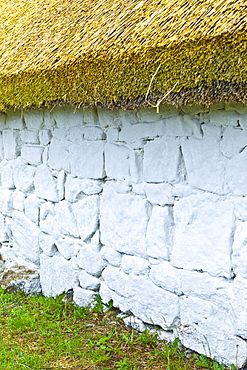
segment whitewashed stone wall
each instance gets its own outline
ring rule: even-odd
[[[79,305],[89,305],[98,292],[106,303],[110,298],[121,311],[130,312],[145,323],[159,325],[165,338],[180,337],[185,346],[202,353],[216,357],[219,361],[243,365],[247,357],[247,109],[239,105],[218,105],[208,109],[196,106],[183,108],[163,107],[158,115],[154,109],[142,109],[138,111],[111,111],[100,109],[76,109],[69,107],[57,107],[52,110],[12,111],[0,114],[0,171],[1,177],[0,200],[0,253],[5,263],[2,270],[24,265],[35,274],[34,289],[38,290],[37,277],[39,275],[43,294],[52,297],[66,291],[73,291],[74,301]]]

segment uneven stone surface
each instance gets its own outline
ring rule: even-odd
[[[130,316],[125,322],[142,330],[149,325],[160,325],[160,336],[169,340],[179,337],[186,347],[213,357],[226,364],[235,363],[241,369],[247,360],[247,318],[246,314],[247,296],[247,148],[247,108],[240,104],[224,104],[213,106],[160,107],[160,112],[147,108],[136,111],[108,110],[101,108],[76,108],[67,106],[28,111],[12,110],[0,114],[0,285],[10,289],[22,289],[27,292],[55,296],[64,292],[71,292],[75,303],[82,306],[93,305],[98,293],[106,303],[112,299],[114,305]]]

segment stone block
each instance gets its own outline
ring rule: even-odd
[[[67,129],[72,126],[77,126],[82,125],[83,121],[83,110],[81,109],[76,109],[72,106],[66,105],[68,106],[58,106],[54,108],[51,112],[51,122],[59,128],[64,130]]]
[[[45,255],[49,257],[53,257],[58,251],[56,244],[56,242],[54,238],[44,233],[40,233],[39,236],[39,245],[41,249],[41,250]]]
[[[63,170],[59,172],[57,178],[57,186],[58,198],[59,200],[63,200],[65,196],[65,187],[66,175],[64,171]]]
[[[150,265],[148,261],[142,258],[134,256],[124,255],[123,255],[121,264],[121,268],[126,274],[130,274],[131,273],[137,275],[148,275],[150,267]]]
[[[236,218],[242,221],[247,221],[247,197],[234,197],[235,213]]]
[[[129,162],[130,152],[129,148],[123,145],[120,145],[111,143],[107,143],[105,146],[105,168],[107,177],[111,179],[122,180],[129,179],[130,175],[130,166]]]
[[[77,201],[78,200],[82,198],[86,195],[89,195],[98,194],[102,192],[102,182],[97,180],[83,179],[74,178],[70,175],[68,175],[66,179],[65,188],[65,199],[71,202]]]
[[[88,274],[96,276],[100,276],[102,272],[106,265],[106,263],[101,257],[99,253],[94,251],[90,246],[91,245],[83,244],[77,256],[77,263],[79,267],[85,270]]]
[[[110,127],[106,129],[106,136],[107,142],[117,142],[119,138],[119,128],[117,127]]]
[[[51,168],[59,171],[62,170],[68,172],[70,171],[69,154],[69,142],[66,140],[59,140],[55,138],[53,138],[49,147],[49,153],[48,164]]]
[[[40,205],[42,201],[38,198],[37,198],[35,194],[31,194],[25,199],[24,203],[25,211],[25,215],[33,222],[38,225],[39,225],[40,211]]]
[[[41,204],[40,209],[40,227],[43,232],[47,234],[52,235],[57,240],[60,236],[60,232],[58,228],[55,215],[55,207],[53,203],[49,202],[45,202]]]
[[[58,197],[57,186],[55,178],[53,177],[51,172],[47,166],[43,164],[41,164],[41,165],[37,167],[35,176],[34,180],[35,192],[38,197],[43,199],[48,200],[55,202],[59,201],[58,200]]]
[[[178,137],[187,137],[192,135],[193,133],[194,120],[191,117],[178,115],[180,116],[178,116],[167,118],[164,120],[165,124],[165,131],[166,135]]]
[[[216,111],[211,111],[209,114],[209,118],[212,125],[225,126],[238,126],[238,122],[240,118],[240,115],[237,113],[233,111],[219,110],[214,110]]]
[[[24,163],[36,166],[40,165],[42,162],[42,156],[44,149],[44,147],[43,146],[35,145],[26,145],[22,147],[21,152],[21,156]]]
[[[111,247],[117,251],[132,255],[146,257],[145,237],[147,225],[149,217],[149,209],[145,200],[140,196],[132,194],[117,194],[114,184],[107,183],[104,187],[100,213],[101,215],[100,225],[101,233],[101,242],[108,247]]]
[[[104,154],[103,156],[104,148],[104,141],[94,141],[86,142],[86,141],[79,144],[72,144],[69,148],[70,161],[71,171],[71,175],[75,177],[84,178],[101,179],[105,177],[104,162]]]
[[[204,194],[202,195],[192,195],[175,203],[174,208],[174,218],[175,228],[174,243],[171,255],[172,264],[176,267],[191,270],[200,270],[205,271],[214,276],[231,277],[231,259],[232,237],[234,226],[233,204],[231,200],[225,200],[216,195],[210,194]]]
[[[40,280],[43,294],[46,296],[50,296],[54,297],[68,291],[73,288],[73,271],[71,263],[65,259],[58,253],[53,256],[54,257],[49,257],[43,253],[40,256]]]
[[[13,210],[14,212],[13,203],[13,192],[8,189],[0,189],[0,209],[2,214],[6,216],[12,216]]]
[[[247,196],[247,174],[246,169],[247,153],[247,149],[244,149],[241,153],[236,155],[229,160],[226,167],[225,179],[226,183],[228,186],[233,195]]]
[[[51,140],[52,136],[51,130],[47,129],[41,129],[43,130],[39,130],[39,136],[40,144],[45,146],[49,144]]]
[[[232,258],[233,270],[235,274],[240,274],[242,277],[247,279],[247,222],[238,222],[236,226],[236,228],[234,236],[233,249]]]
[[[151,267],[150,274],[150,278],[153,283],[159,287],[163,289],[172,293],[181,294],[181,270],[179,269],[174,268],[169,262],[163,262],[156,265],[152,265]]]
[[[44,115],[42,110],[24,110],[23,112],[23,116],[26,127],[30,130],[37,130],[41,129],[44,121]]]
[[[97,108],[98,119],[99,123],[102,128],[106,128],[109,126],[118,126],[120,123],[119,117],[118,110],[112,110],[100,108]]]
[[[4,129],[6,125],[7,114],[3,112],[0,112],[0,130]]]
[[[85,289],[88,289],[93,291],[97,291],[99,288],[100,284],[100,280],[97,278],[91,275],[86,273],[86,272],[82,270],[78,275],[79,282],[81,287]]]
[[[39,144],[39,140],[38,131],[28,130],[29,129],[24,129],[20,131],[21,141],[27,144]]]
[[[148,256],[161,259],[169,260],[170,254],[171,249],[173,244],[173,235],[174,231],[173,228],[174,224],[172,212],[172,208],[168,206],[164,207],[154,206],[152,210],[152,214],[147,226],[146,239],[147,252]]]
[[[8,161],[3,167],[1,173],[1,175],[2,187],[8,189],[14,189],[15,187],[14,182],[13,165],[12,161]]]
[[[84,125],[82,129],[84,139],[87,140],[92,141],[97,140],[101,140],[105,139],[105,135],[104,132],[101,127],[97,126]]]
[[[69,128],[66,135],[67,140],[73,143],[78,143],[78,144],[82,142],[84,137],[84,126],[73,126]]]
[[[23,122],[22,111],[18,110],[15,111],[9,110],[7,114],[6,121],[6,126],[11,129],[19,130],[23,129]]]
[[[145,123],[125,124],[121,129],[119,135],[119,140],[125,142],[130,145],[133,146],[132,144],[137,143],[141,140],[148,140],[153,139],[159,136],[162,136],[166,134],[165,125],[164,121],[162,119],[161,121],[149,123]]]
[[[40,231],[36,224],[32,222],[22,213],[18,211],[14,211],[13,216],[12,230],[13,238],[13,249],[16,254],[22,258],[35,264],[35,265],[39,265],[40,254],[39,247],[39,235]]]
[[[91,196],[88,196],[72,204],[72,211],[74,215],[76,221],[77,229],[79,233],[81,239],[84,241],[91,237],[95,232],[98,228],[99,224],[99,198],[96,194]]]
[[[183,140],[182,145],[182,151],[184,158],[188,179],[188,184],[193,187],[219,194],[225,194],[228,190],[225,184],[225,168],[227,160],[226,159],[221,152],[219,146],[219,142],[215,139],[206,137],[201,140],[194,137]]]
[[[230,289],[229,294],[231,309],[231,313],[230,311],[232,324],[234,334],[241,337],[246,340],[247,338],[247,313],[246,309],[247,303],[247,297],[245,293],[247,288],[247,280],[241,276],[236,276]]]
[[[122,254],[118,252],[114,249],[106,246],[103,246],[100,251],[100,253],[101,257],[105,260],[110,264],[116,267],[120,267],[121,262],[122,258]]]
[[[83,108],[83,122],[86,124],[93,125],[97,125],[98,123],[98,117],[97,108]]]
[[[170,183],[178,182],[179,178],[178,168],[180,159],[180,153],[178,141],[174,138],[170,137],[166,137],[164,138],[159,138],[153,141],[147,143],[144,148],[143,174],[145,182],[172,182]]]
[[[95,291],[87,290],[88,289],[83,289],[79,287],[75,287],[74,290],[73,299],[76,305],[83,307],[88,307],[92,305],[93,305],[96,295]]]
[[[163,118],[164,116],[164,112],[161,110],[158,114],[156,108],[142,108],[137,111],[137,117],[140,122],[155,122]]]
[[[6,227],[5,218],[0,212],[0,243],[2,243],[8,240],[7,232],[6,231]],[[0,250],[0,255],[2,255],[2,246]]]
[[[3,148],[4,158],[8,160],[14,159],[17,158],[20,153],[19,140],[19,133],[16,131],[9,129],[4,129],[2,132],[3,138],[2,136],[3,144]]]
[[[16,210],[22,211],[24,210],[24,206],[25,194],[17,189],[13,191],[13,208]]]
[[[78,239],[71,238],[69,237],[65,237],[65,238],[57,240],[56,242],[56,246],[61,255],[68,260],[77,255],[79,251],[81,246],[78,241]]]
[[[72,209],[70,203],[65,200],[60,202],[55,205],[55,209],[56,219],[59,230],[62,235],[69,236],[73,236],[77,238],[79,237],[79,234],[77,225],[75,217],[72,211]]]
[[[146,183],[145,186],[145,190],[147,198],[147,199],[150,203],[162,206],[166,205],[170,205],[174,203],[174,200],[172,196],[172,192],[173,188],[170,184],[164,183],[156,184]]]
[[[22,161],[18,161],[15,166],[14,169],[14,183],[16,188],[21,191],[25,193],[28,193],[33,190],[34,186],[34,178],[36,170],[36,169],[29,165],[25,165],[20,162]]]
[[[244,131],[243,129],[239,128],[232,127],[228,127],[224,130],[223,137],[220,144],[220,148],[222,152],[227,158],[231,158],[235,155],[240,153],[247,144],[247,136]]]

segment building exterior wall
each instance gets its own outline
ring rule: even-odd
[[[113,298],[114,305],[124,312],[130,312],[145,323],[159,325],[165,338],[170,339],[179,336],[185,346],[229,364],[237,362],[242,366],[247,356],[247,146],[247,108],[239,105],[221,105],[207,109],[199,106],[185,107],[178,110],[173,107],[163,107],[158,114],[153,108],[134,111],[91,109],[76,109],[72,107],[57,107],[52,110],[10,111],[0,114],[0,171],[1,177],[0,200],[0,252],[6,268],[15,265],[25,266],[39,274],[42,291],[46,296],[54,296],[72,289],[75,304],[88,306],[98,292],[106,303]]]

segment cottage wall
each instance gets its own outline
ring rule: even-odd
[[[0,114],[0,168],[1,178],[0,201],[0,235],[3,275],[12,266],[24,266],[40,276],[42,292],[49,297],[72,289],[75,304],[88,306],[98,292],[106,303],[113,298],[114,305],[124,312],[130,312],[144,323],[157,325],[163,329],[163,336],[168,339],[179,336],[186,347],[215,357],[220,361],[242,365],[247,357],[247,116],[247,109],[239,105],[218,105],[208,109],[198,106],[180,108],[164,107],[157,114],[154,108],[135,111],[92,109],[76,109],[72,107],[57,107],[52,110],[10,111]],[[36,278],[35,289],[39,290]]]

